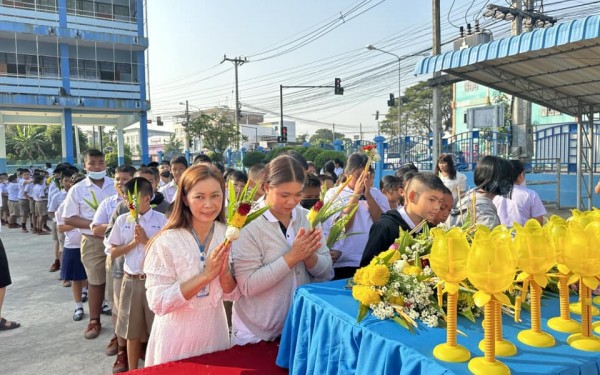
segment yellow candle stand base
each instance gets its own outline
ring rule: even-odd
[[[570,345],[574,348],[579,350],[593,352],[600,352],[600,338],[596,336],[592,336],[586,337],[581,333],[576,333],[568,337],[567,342]]]
[[[571,312],[575,314],[581,315],[581,306],[580,302],[575,302],[577,303],[571,303],[569,306],[570,313]],[[592,316],[596,316],[600,314],[600,310],[594,306],[591,306],[591,312]]]
[[[513,356],[517,354],[517,349],[515,345],[511,342],[505,339],[500,340],[495,340],[495,355],[501,357],[508,357]],[[485,345],[485,340],[481,340],[478,347],[482,351],[484,351]]]
[[[511,373],[510,369],[503,363],[497,360],[491,362],[485,359],[485,357],[477,357],[470,360],[468,364],[468,368],[473,374],[478,375],[505,375]]]
[[[593,303],[596,304],[600,305],[600,296],[595,296],[592,300]]]
[[[575,333],[581,331],[581,325],[579,322],[572,319],[564,319],[560,317],[555,317],[548,320],[547,324],[549,328],[555,331],[566,333]]]
[[[555,345],[555,339],[549,333],[542,331],[538,332],[528,329],[519,332],[517,337],[519,341],[529,346],[538,347],[551,347]]]
[[[434,357],[442,361],[449,362],[464,362],[468,361],[471,357],[469,350],[464,347],[457,344],[454,347],[447,343],[443,343],[438,345],[434,348],[433,353]]]

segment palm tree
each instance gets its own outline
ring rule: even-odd
[[[43,159],[46,155],[43,149],[43,146],[46,140],[43,129],[37,129],[29,125],[15,125],[13,134],[11,134],[11,141],[14,152],[19,158],[26,158],[30,160]]]

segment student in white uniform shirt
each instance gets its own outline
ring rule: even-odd
[[[54,250],[55,260],[51,265],[49,271],[51,272],[55,272],[61,269],[61,262],[63,251],[63,247],[65,240],[65,233],[58,231],[57,225],[56,214],[60,206],[65,200],[67,193],[66,184],[70,187],[73,185],[72,176],[75,174],[73,170],[65,169],[61,170],[60,189],[55,192],[52,196],[49,196],[48,205],[48,214],[52,221],[51,230],[52,228],[52,237],[54,244]],[[87,296],[87,287],[85,287],[86,294]],[[80,244],[76,247],[79,248]]]
[[[83,300],[83,283],[87,278],[84,267],[81,261],[81,254],[80,250],[81,240],[81,234],[77,228],[65,224],[63,218],[64,206],[64,202],[61,202],[55,212],[56,225],[58,230],[64,236],[64,249],[62,253],[62,259],[61,278],[66,281],[71,281],[72,294],[74,299],[75,305],[73,316],[73,321],[78,321],[82,320],[84,315]],[[70,171],[66,171],[63,175],[62,184],[66,192],[71,188],[71,186],[84,178],[81,174],[74,175]],[[74,176],[72,181],[71,176]]]
[[[150,310],[146,296],[145,279],[143,268],[145,253],[144,247],[150,239],[163,228],[167,221],[164,215],[152,209],[150,204],[153,194],[153,188],[149,181],[142,177],[136,177],[128,182],[125,186],[126,191],[133,195],[136,188],[139,196],[138,209],[139,215],[137,222],[130,212],[118,217],[107,240],[110,245],[111,257],[116,258],[124,255],[124,275],[119,304],[120,307],[116,330],[118,336],[127,339],[128,370],[137,369],[140,354],[141,342],[148,340],[154,316],[153,312]]]
[[[188,162],[184,156],[180,156],[170,161],[170,171],[173,178],[170,183],[164,186],[159,190],[163,195],[168,202],[172,203],[175,197],[177,190],[177,185],[180,178],[183,173],[188,167]]]
[[[346,233],[353,233],[353,235],[339,241],[332,246],[332,254],[334,265],[335,279],[351,278],[359,267],[365,247],[369,238],[369,231],[374,222],[379,221],[381,215],[391,208],[386,196],[373,186],[374,175],[372,171],[365,173],[364,169],[368,160],[367,156],[361,153],[353,153],[348,158],[345,173],[346,177],[352,176],[352,180],[341,192],[336,200],[344,204],[358,204],[358,208],[346,226]],[[325,194],[325,204],[332,199],[338,188],[334,187]],[[349,212],[352,208],[347,208],[345,213]]]
[[[116,194],[113,179],[106,177],[106,167],[103,153],[98,150],[87,150],[84,160],[84,166],[88,173],[85,179],[72,187],[65,200],[64,218],[65,224],[77,227],[82,235],[81,252],[81,258],[85,268],[88,279],[88,296],[90,321],[84,333],[85,339],[92,339],[98,336],[101,329],[100,317],[105,290],[106,274],[105,266],[106,256],[104,249],[103,238],[94,236],[90,228],[91,223],[96,209],[86,202],[91,202],[95,199],[98,204],[108,197]]]
[[[31,198],[34,202],[34,216],[36,219],[33,223],[35,229],[34,230],[38,235],[49,234],[49,231],[45,231],[44,227],[47,227],[47,220],[48,216],[47,207],[48,203],[47,198],[47,187],[45,183],[43,175],[34,175],[30,194]]]
[[[535,219],[543,225],[543,217],[547,212],[538,194],[534,190],[528,189],[525,185],[525,175],[524,166],[522,162],[518,160],[510,160],[515,178],[513,188],[510,197],[506,197],[498,195],[494,197],[493,202],[497,209],[498,215],[502,224],[508,227],[513,227],[515,222],[523,225],[531,218]]]

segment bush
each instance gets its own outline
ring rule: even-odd
[[[315,157],[314,163],[319,171],[322,168],[326,161],[331,160],[335,160],[333,159],[338,158],[341,160],[345,161],[346,159],[346,155],[344,152],[336,151],[325,150]]]
[[[321,152],[326,151],[318,147],[313,146],[306,148],[303,154],[307,161],[311,161],[314,162],[316,158]]]
[[[110,167],[114,167],[115,168],[119,166],[118,163],[118,153],[113,151],[105,154],[105,164]],[[126,154],[125,153],[124,158],[125,162],[124,165],[132,165],[132,159],[130,155]]]
[[[280,155],[280,154],[290,150],[294,150],[294,147],[290,146],[285,146],[287,147],[278,147],[271,150],[266,158],[270,161]]]
[[[250,151],[252,152],[247,152],[244,156],[244,158],[243,163],[246,168],[249,168],[254,165],[258,164],[265,163],[267,156],[265,153],[258,151]]]

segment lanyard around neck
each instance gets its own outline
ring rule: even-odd
[[[197,235],[193,227],[191,229],[192,234],[199,248],[200,252],[200,259],[203,263],[205,260],[205,251],[206,247],[211,239],[214,229],[214,222],[206,238],[205,239],[204,244],[201,244]]]

